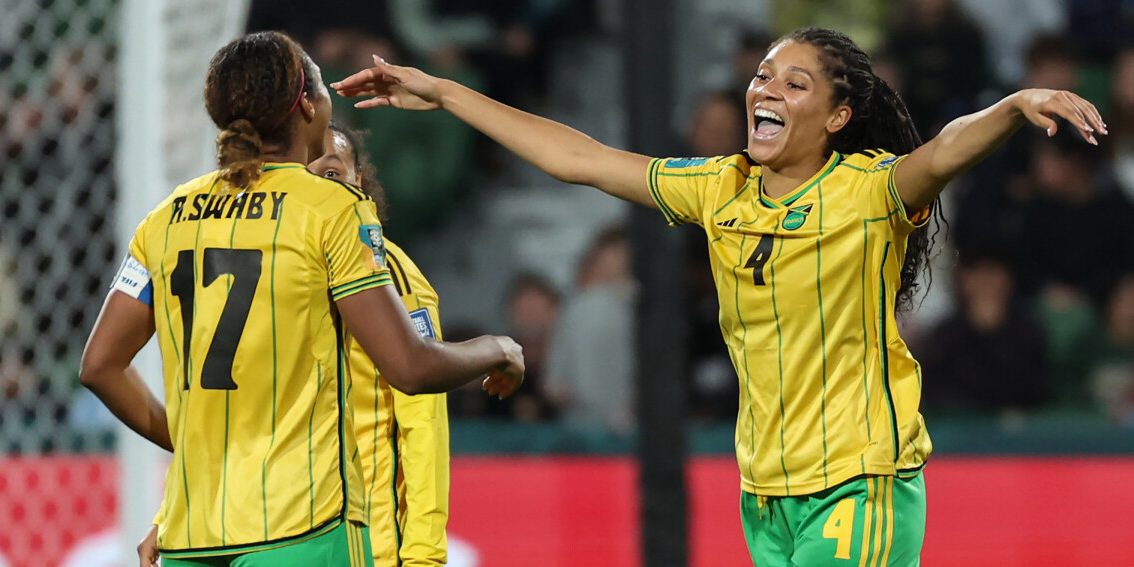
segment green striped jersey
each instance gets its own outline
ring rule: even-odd
[[[246,190],[227,187],[214,172],[180,186],[141,222],[132,240],[127,261],[131,283],[148,280],[163,368],[167,415],[175,451],[167,475],[160,519],[159,548],[173,558],[276,547],[329,531],[347,519],[365,523],[361,469],[353,433],[352,411],[346,399],[351,383],[348,356],[352,344],[332,303],[353,293],[391,283],[375,204],[356,188],[310,174],[301,164],[268,164],[260,180]]]
[[[735,439],[743,490],[765,496],[800,495],[818,492],[861,474],[895,475],[920,468],[932,449],[920,412],[920,370],[897,331],[894,308],[909,233],[928,218],[926,210],[909,218],[893,186],[892,171],[901,158],[880,151],[845,156],[835,153],[813,177],[782,198],[770,199],[761,189],[761,168],[742,155],[712,158],[655,159],[649,164],[648,186],[659,208],[671,224],[694,223],[705,229],[719,301],[721,329],[739,379],[740,403]]]

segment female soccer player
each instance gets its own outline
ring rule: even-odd
[[[342,96],[371,96],[355,106],[447,110],[559,180],[594,186],[616,197],[659,209],[670,224],[694,223],[705,229],[721,308],[721,326],[741,384],[736,446],[742,481],[742,522],[753,562],[762,565],[916,565],[924,535],[925,499],[921,470],[932,448],[919,410],[921,371],[897,332],[895,310],[909,305],[915,280],[929,250],[922,228],[946,182],[981,159],[1027,121],[1055,133],[1058,117],[1069,121],[1092,145],[1107,130],[1095,107],[1073,93],[1038,89],[1020,91],[980,112],[954,120],[934,139],[921,145],[900,97],[872,71],[868,57],[845,34],[811,27],[788,34],[775,43],[747,90],[748,141],[745,154],[710,158],[657,159],[610,148],[570,128],[500,104],[459,85],[376,59],[375,66],[332,85]]]
[[[443,394],[408,396],[390,387],[362,348],[354,344],[349,355],[352,374],[357,382],[349,400],[354,409],[354,425],[365,486],[364,504],[368,521],[371,549],[376,567],[395,567],[399,565],[444,565],[447,557],[446,528],[448,516],[449,464],[449,438],[446,398]],[[332,122],[324,138],[325,153],[307,166],[316,175],[345,182],[362,188],[376,202],[379,219],[385,220],[385,195],[374,168],[362,148],[361,133]],[[387,258],[394,284],[418,333],[429,339],[441,339],[437,295],[420,270],[400,248],[387,238]],[[138,547],[142,567],[155,566],[158,557],[155,526]]]
[[[449,474],[449,435],[446,396],[442,394],[408,396],[393,388],[375,369],[375,365],[363,350],[357,347],[351,349],[350,360],[357,382],[351,397],[355,412],[355,428],[366,486],[366,507],[375,567],[445,565],[447,558],[446,526],[448,518]],[[385,195],[362,143],[361,133],[332,122],[325,141],[325,154],[307,167],[314,174],[359,186],[376,201],[380,219],[385,220]],[[387,258],[393,281],[417,332],[427,339],[441,339],[437,294],[418,267],[402,249],[387,238]]]
[[[357,188],[309,174],[304,164],[321,154],[331,106],[318,69],[293,41],[279,33],[256,33],[223,46],[210,63],[205,90],[206,108],[218,129],[219,170],[182,185],[142,221],[89,340],[81,365],[81,379],[129,426],[174,452],[159,517],[158,541],[165,565],[371,565],[361,473],[348,397],[352,384],[348,353],[353,340],[359,343],[393,386],[410,393],[446,391],[488,373],[483,387],[493,394],[508,395],[522,382],[522,354],[510,338],[484,337],[456,345],[421,338],[392,287],[374,202]],[[166,412],[127,367],[156,329],[163,359]]]

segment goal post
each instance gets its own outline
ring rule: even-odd
[[[119,249],[125,251],[139,221],[178,184],[213,169],[215,130],[205,112],[202,94],[207,63],[218,48],[243,32],[249,0],[122,0],[118,67],[115,169],[119,191],[116,226]],[[129,557],[152,521],[160,501],[167,457],[156,447],[121,425],[118,437],[120,537]],[[149,386],[161,398],[163,392],[161,359],[156,345],[152,340],[133,361]]]

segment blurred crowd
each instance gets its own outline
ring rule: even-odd
[[[871,52],[877,72],[901,93],[926,140],[950,120],[988,105],[1020,87],[1072,89],[1098,104],[1112,133],[1090,147],[1065,124],[1054,138],[1028,128],[951,186],[941,201],[949,226],[934,227],[938,252],[923,308],[902,318],[903,332],[924,369],[923,411],[932,415],[1024,416],[1041,412],[1078,411],[1134,428],[1134,39],[1131,3],[1105,0],[913,0],[909,2],[765,0],[771,17],[736,34],[721,80],[698,82],[694,106],[685,110],[671,155],[733,154],[745,146],[744,92],[770,43],[783,31],[811,23],[844,29]],[[1,178],[4,227],[0,234],[0,442],[28,422],[74,423],[79,428],[110,424],[78,390],[72,372],[82,341],[62,340],[43,352],[15,329],[54,333],[51,321],[22,322],[22,307],[81,292],[86,298],[64,324],[73,336],[85,337],[102,296],[101,280],[44,289],[28,275],[52,270],[50,258],[28,270],[27,235],[13,223],[29,210],[16,192],[29,190],[46,196],[34,206],[50,213],[59,202],[113,206],[113,190],[58,182],[66,175],[106,176],[114,148],[92,132],[109,130],[114,110],[99,76],[74,63],[92,55],[71,49],[51,53],[50,80],[0,91],[0,147],[8,160]],[[506,102],[544,114],[556,112],[549,88],[558,49],[579,38],[611,36],[612,0],[390,0],[368,1],[254,0],[247,28],[286,30],[306,45],[329,80],[368,65],[371,53],[460,81]],[[590,236],[567,286],[538,270],[513,275],[499,306],[508,332],[524,346],[529,371],[526,386],[510,400],[489,400],[476,389],[450,394],[452,416],[557,423],[630,435],[635,427],[636,283],[624,227],[610,226]],[[389,232],[410,249],[478,197],[478,190],[507,175],[513,161],[446,113],[362,112],[337,102],[337,117],[369,131],[367,148],[390,195]],[[698,421],[728,423],[736,418],[738,384],[719,332],[715,291],[701,232],[686,228],[689,410]],[[485,321],[445,320],[447,339],[459,340],[493,327]],[[105,221],[106,215],[69,216],[60,211],[56,227]],[[84,249],[96,263],[113,264],[109,245]],[[11,443],[1,450],[50,450],[43,444]],[[12,52],[0,54],[4,73],[12,66]],[[60,97],[67,103],[48,107],[35,102]],[[95,235],[110,232],[100,225],[83,229]],[[83,147],[83,159],[68,156]]]

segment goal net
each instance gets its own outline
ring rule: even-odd
[[[156,509],[164,467],[162,453],[123,428],[76,380],[80,354],[135,224],[176,184],[212,169],[214,130],[205,113],[201,96],[206,65],[217,48],[243,31],[248,0],[6,0],[0,22],[0,252],[0,567],[35,565],[130,565],[134,547]],[[160,397],[160,364],[152,344],[138,357],[138,364]]]

